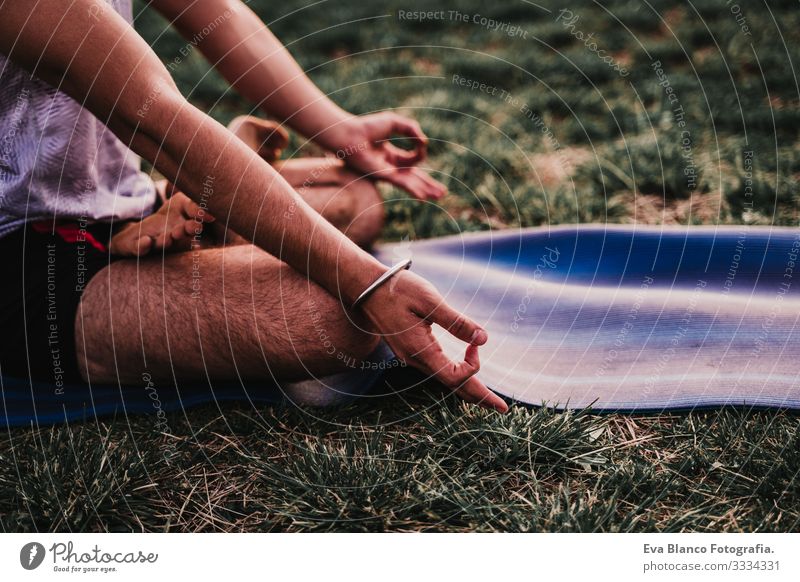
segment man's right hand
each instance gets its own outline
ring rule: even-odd
[[[474,376],[480,369],[478,346],[485,344],[488,338],[487,332],[475,323],[446,304],[443,298],[429,282],[409,271],[400,271],[363,302],[363,311],[398,358],[434,378],[452,390],[467,402],[476,403],[483,407],[503,412],[508,410],[507,404]],[[431,330],[432,324],[437,324],[459,339],[467,343],[465,358],[460,362],[454,362],[446,356]]]
[[[103,122],[129,147],[147,160],[198,205],[207,201],[208,210],[231,228],[320,285],[334,296],[353,299],[385,268],[312,209],[274,169],[216,121],[189,103],[180,93],[163,63],[128,23],[102,0],[76,0],[66,3],[55,0],[39,0],[35,3],[16,1],[0,3],[0,52],[73,98]],[[487,341],[485,331],[447,306],[432,286],[409,272],[399,273],[374,293],[362,306],[372,323],[400,358],[438,379],[466,399],[504,412],[508,406],[473,376],[479,368],[477,347]],[[434,322],[469,344],[464,361],[458,364],[446,357],[429,329]],[[336,261],[349,266],[350,279],[341,281]]]

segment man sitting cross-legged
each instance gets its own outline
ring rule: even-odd
[[[0,5],[0,51],[3,55],[0,123],[13,126],[17,156],[5,161],[0,219],[0,250],[17,262],[10,267],[18,276],[4,282],[2,372],[24,369],[33,377],[100,382],[139,383],[144,372],[154,379],[300,379],[341,371],[344,361],[367,358],[382,337],[399,358],[431,375],[468,400],[503,411],[508,407],[478,380],[478,347],[487,341],[486,331],[448,306],[434,288],[412,272],[402,270],[360,302],[356,300],[389,270],[356,244],[367,245],[376,236],[380,220],[372,216],[358,228],[360,216],[379,212],[370,179],[385,180],[424,200],[440,198],[445,189],[416,164],[424,159],[426,138],[415,122],[391,112],[355,117],[339,109],[316,88],[271,33],[243,3],[231,0],[159,0],[152,2],[188,38],[202,34],[197,46],[242,95],[344,161],[322,169],[306,161],[269,164],[234,134],[185,101],[163,65],[125,19],[104,1],[10,0]],[[176,198],[150,221],[156,197],[153,185],[134,168],[135,158],[128,148],[146,158],[195,204]],[[182,234],[191,233],[190,219],[200,226],[234,232],[252,243],[180,249]],[[445,356],[429,328],[439,324],[467,344],[464,361],[454,362]],[[108,261],[107,243],[125,232],[139,235],[111,243],[124,254],[144,256]],[[395,133],[414,139],[415,151],[400,150],[387,142]],[[344,191],[361,205],[336,210],[337,195]],[[123,1],[113,4],[130,19],[130,4]],[[19,94],[27,114],[17,116]],[[176,236],[175,252],[165,252]]]

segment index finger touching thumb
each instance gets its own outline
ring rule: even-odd
[[[444,328],[450,333],[462,341],[478,346],[485,344],[488,339],[488,335],[486,331],[476,323],[464,315],[460,313],[442,301],[430,315],[428,319]]]

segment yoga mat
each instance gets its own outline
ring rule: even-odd
[[[413,270],[433,283],[450,303],[487,329],[490,339],[480,352],[482,367],[478,377],[501,395],[529,404],[568,408],[592,407],[600,411],[653,411],[726,405],[800,408],[800,330],[797,323],[800,316],[800,229],[757,227],[651,227],[607,225],[586,225],[488,232],[385,246],[378,255],[386,264],[411,256]],[[441,330],[436,332],[448,356],[462,357],[463,345]]]
[[[156,424],[165,413],[204,404],[238,401],[249,403],[254,406],[282,403],[301,406],[331,406],[347,402],[358,396],[366,395],[382,378],[384,368],[380,365],[393,359],[393,355],[383,343],[366,360],[375,365],[365,366],[365,370],[356,370],[309,380],[279,384],[268,380],[253,382],[183,382],[176,385],[154,381],[145,375],[140,384],[122,386],[71,384],[58,388],[52,384],[5,376],[0,376],[2,399],[0,403],[0,426],[42,426],[116,415],[143,414],[152,415]]]
[[[753,227],[658,227],[585,225],[498,231],[384,245],[377,250],[377,257],[388,265],[411,256],[414,271],[433,282],[449,303],[488,329],[490,340],[481,350],[482,368],[478,376],[498,393],[523,403],[564,408],[592,407],[598,411],[654,411],[728,405],[800,408],[800,335],[797,328],[800,315],[800,229]],[[0,426],[44,425],[114,414],[159,414],[200,404],[236,400],[258,405],[280,402],[325,406],[376,393],[391,353],[382,345],[371,358],[376,368],[279,386],[272,382],[152,384],[145,379],[136,386],[67,386],[58,394],[53,385],[0,376],[1,393]],[[464,346],[442,330],[434,328],[447,354],[461,358]]]

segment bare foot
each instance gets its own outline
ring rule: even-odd
[[[243,115],[235,118],[228,124],[227,128],[243,141],[263,159],[270,163],[279,159],[282,150],[286,148],[289,142],[288,132],[279,124],[273,121],[265,120],[253,116]]]
[[[143,256],[155,250],[188,250],[191,246],[191,240],[194,236],[199,240],[205,224],[215,221],[214,217],[200,207],[181,192],[175,190],[157,211],[141,221],[129,224],[112,237],[109,248],[113,254],[123,256]]]
[[[163,204],[159,210],[142,221],[129,224],[112,237],[110,247],[113,254],[123,256],[143,256],[158,250],[184,251],[197,246],[246,244],[247,240],[221,224],[211,224],[205,229],[207,236],[201,238],[206,224],[214,222],[214,217],[200,209],[193,201],[167,181],[159,181],[156,186]],[[275,162],[280,156],[281,150],[288,145],[288,133],[278,123],[249,116],[239,116],[228,125],[229,129],[268,162]]]

